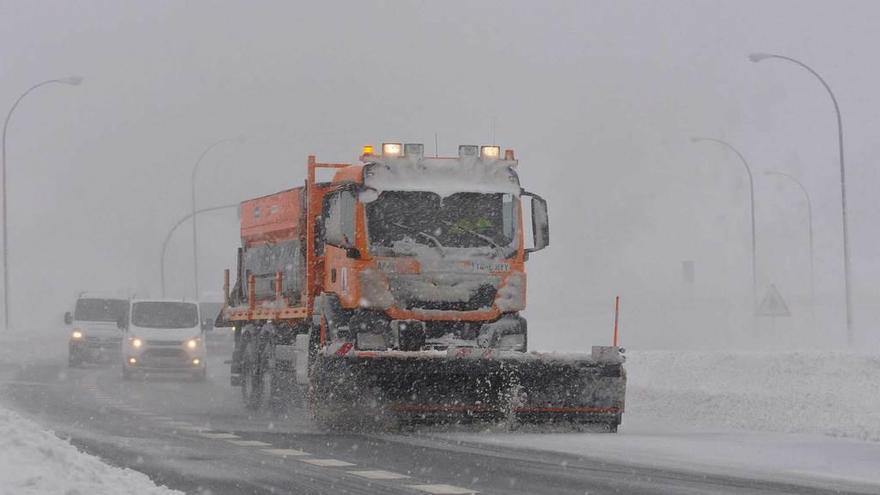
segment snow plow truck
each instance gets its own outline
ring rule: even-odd
[[[621,351],[615,346],[595,346],[590,355],[528,352],[527,321],[519,314],[526,307],[526,262],[530,254],[549,245],[547,202],[520,186],[514,152],[494,146],[461,145],[457,157],[425,157],[422,144],[385,143],[378,149],[365,145],[358,164],[320,163],[308,156],[306,185],[240,203],[241,242],[234,284],[227,269],[224,278],[225,304],[216,325],[233,327],[235,343],[231,364],[231,385],[240,387],[244,404],[251,410],[283,408],[294,402],[309,408],[315,420],[327,427],[473,421],[528,423],[598,423],[616,432],[623,411],[626,378]],[[531,240],[524,235],[526,222],[530,222]],[[319,173],[333,179],[318,182]]]

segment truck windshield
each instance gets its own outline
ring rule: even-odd
[[[77,299],[74,315],[74,318],[79,321],[106,322],[116,322],[119,318],[127,315],[129,301],[124,300],[92,298]]]
[[[442,252],[450,248],[488,248],[481,251],[506,257],[512,255],[515,249],[516,220],[515,215],[515,199],[511,194],[497,193],[475,193],[463,192],[444,197],[432,192],[404,191],[383,191],[377,199],[366,204],[367,220],[371,250],[380,255],[401,254],[411,254],[400,249],[403,244],[420,244]]]
[[[190,328],[199,325],[198,312],[198,307],[192,303],[156,301],[147,301],[133,303],[131,323],[136,327],[169,329]]]

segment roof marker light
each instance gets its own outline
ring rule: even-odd
[[[479,147],[475,145],[459,145],[459,158],[470,157],[477,157],[479,152]]]
[[[399,143],[382,143],[382,156],[389,157],[398,157],[402,156],[403,150],[403,146]]]
[[[485,145],[480,147],[480,157],[486,159],[496,159],[500,158],[500,146]]]
[[[374,149],[372,145],[364,145],[362,148],[362,156],[369,156],[373,155],[374,151]]]
[[[409,157],[417,158],[421,159],[424,155],[424,145],[419,143],[408,143],[404,145],[404,156]]]
[[[515,160],[514,151],[513,149],[506,149],[504,152],[504,159],[507,160]]]

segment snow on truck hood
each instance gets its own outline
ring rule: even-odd
[[[506,193],[518,196],[521,191],[518,177],[514,169],[517,163],[515,160],[485,160],[475,157],[453,158],[398,158],[370,157],[370,162],[364,167],[364,185],[380,192],[385,190],[434,192],[443,197],[462,192],[493,193]]]

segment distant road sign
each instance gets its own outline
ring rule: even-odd
[[[790,317],[791,313],[787,304],[779,291],[775,285],[771,284],[766,295],[761,302],[756,312],[757,316],[770,317]]]

